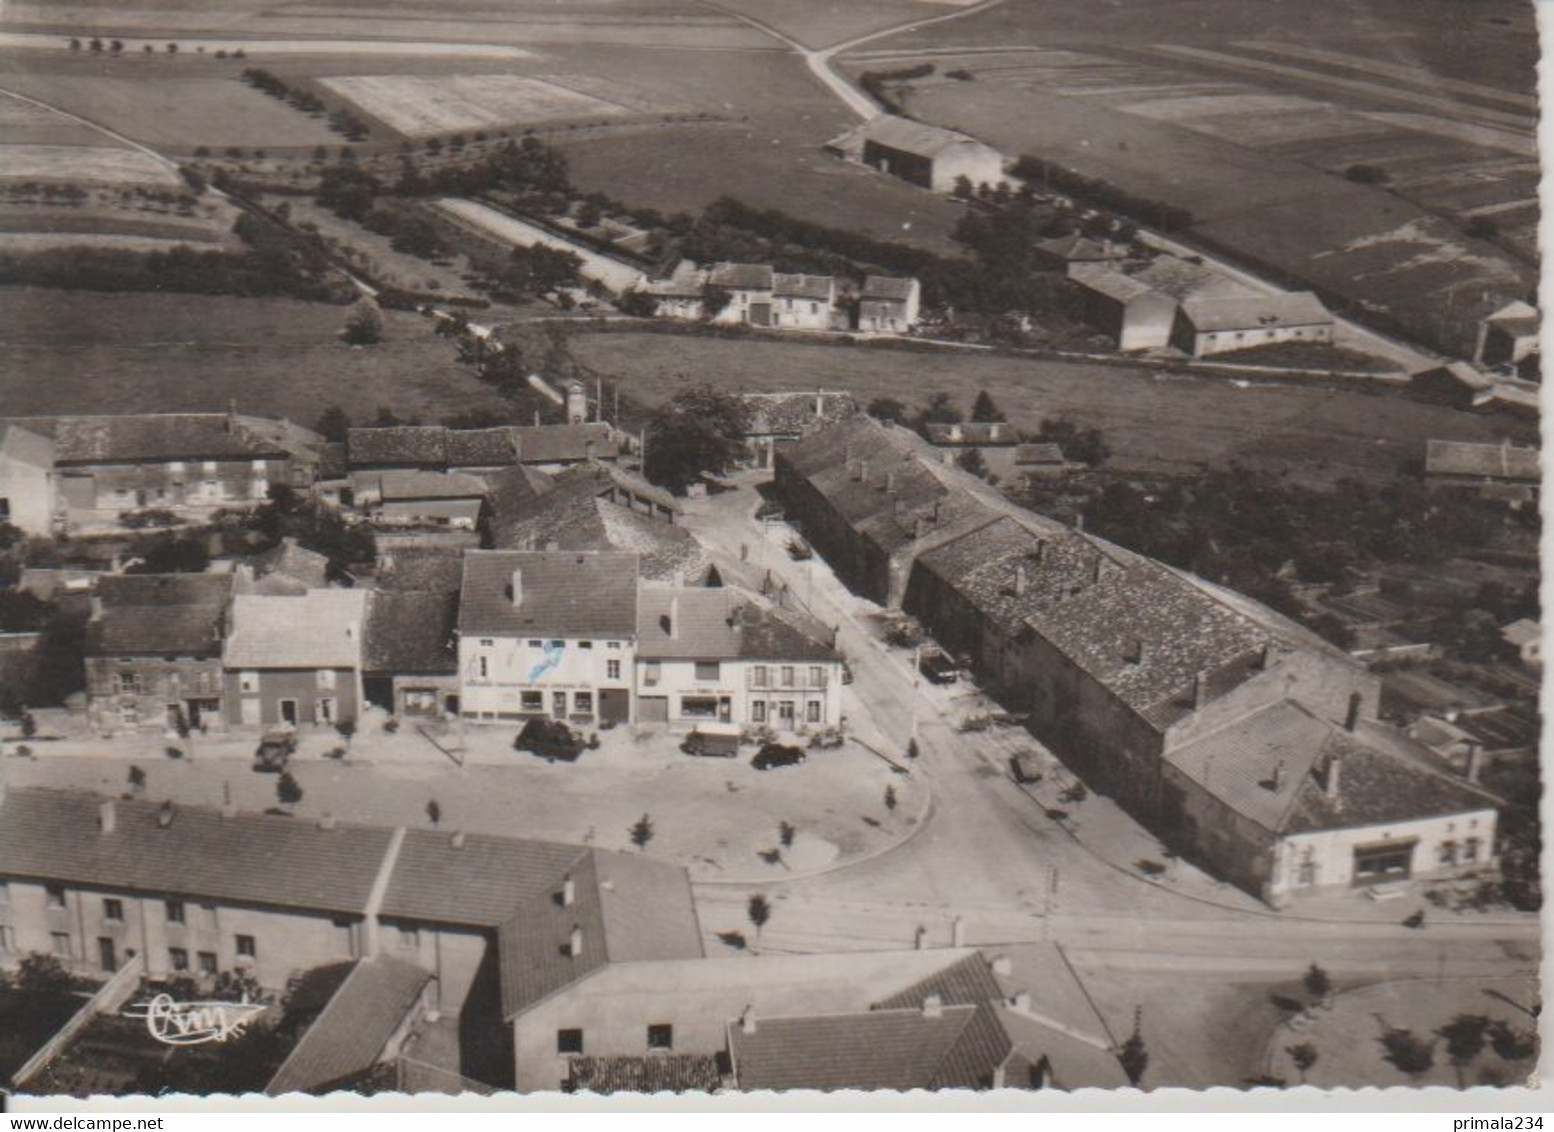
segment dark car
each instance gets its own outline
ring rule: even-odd
[[[799,536],[795,535],[787,542],[787,551],[790,557],[797,561],[804,561],[813,558],[813,549],[807,541]]]
[[[942,685],[957,683],[959,676],[959,668],[952,659],[939,650],[923,650],[919,662],[919,668],[923,675],[932,683]]]
[[[539,718],[530,718],[512,743],[515,749],[532,753],[550,762],[559,761],[574,762],[588,745],[586,739],[562,720]]]
[[[752,768],[761,771],[781,767],[802,764],[807,760],[806,752],[799,747],[774,743],[769,743],[764,745],[752,760]]]
[[[256,751],[253,767],[254,771],[264,773],[280,773],[285,771],[289,757],[296,751],[297,743],[296,736],[288,732],[274,732],[264,735]]]

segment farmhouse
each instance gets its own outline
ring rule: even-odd
[[[465,719],[495,722],[546,716],[586,724],[626,722],[634,717],[631,688],[636,647],[638,597],[637,556],[613,551],[472,551],[465,555],[458,619],[458,664],[461,713]]]
[[[938,193],[952,193],[963,178],[974,187],[998,185],[1006,180],[1003,155],[991,147],[963,133],[888,114],[880,114],[827,144],[827,148],[875,169]]]
[[[1472,409],[1492,393],[1494,381],[1487,373],[1465,362],[1451,362],[1419,371],[1410,376],[1409,395],[1419,400],[1464,409]]]
[[[1174,298],[1108,265],[1095,263],[1078,263],[1069,268],[1069,276],[1081,289],[1085,320],[1116,341],[1120,351],[1159,349],[1169,346],[1179,304]]]
[[[29,535],[46,536],[53,532],[58,503],[55,487],[55,444],[46,436],[12,423],[0,422],[0,523],[8,523]]]
[[[764,607],[727,588],[643,588],[637,601],[637,719],[642,722],[666,722],[684,728],[707,722],[767,725],[782,731],[838,725],[840,718],[841,661],[820,626],[802,627],[797,618]]]
[[[1126,249],[1108,240],[1095,240],[1077,231],[1040,241],[1032,248],[1033,264],[1041,269],[1065,273],[1078,264],[1111,264],[1126,258]]]
[[[1194,358],[1280,342],[1295,341],[1332,343],[1333,318],[1316,296],[1308,291],[1232,298],[1196,298],[1184,300],[1178,312],[1171,333],[1171,343]]]
[[[858,329],[865,332],[886,333],[906,333],[920,322],[921,298],[921,286],[917,278],[870,275],[865,278],[858,305]]]
[[[968,422],[930,422],[925,427],[929,443],[937,447],[1010,447],[1018,444],[1018,430],[1012,425],[1005,421],[984,422],[972,421]]]
[[[222,640],[236,576],[229,574],[105,575],[97,581],[83,647],[88,713],[94,728],[104,734],[145,729],[167,732],[179,727],[221,730],[223,721]]]
[[[775,328],[823,330],[832,329],[836,314],[836,283],[832,276],[781,273],[774,272],[772,278],[772,298],[771,325]]]
[[[54,506],[69,530],[86,532],[119,529],[122,514],[148,509],[169,511],[182,517],[204,517],[218,509],[254,508],[267,501],[272,484],[310,490],[324,449],[322,438],[289,422],[227,413],[24,418],[4,422],[52,442]],[[46,453],[37,443],[8,440],[7,452],[26,453],[25,463],[32,465]],[[6,457],[3,473],[10,480],[18,474],[15,455]]]
[[[1520,375],[1535,381],[1539,379],[1540,329],[1541,318],[1538,309],[1526,302],[1518,300],[1507,304],[1482,320],[1479,326],[1474,355],[1474,362],[1486,367],[1508,366],[1517,369]]]
[[[770,467],[776,445],[798,439],[857,412],[859,407],[850,393],[816,390],[808,392],[744,393],[739,395],[749,410],[749,422],[744,439],[756,467]]]
[[[1426,482],[1433,486],[1472,491],[1484,497],[1519,504],[1536,501],[1541,485],[1540,452],[1535,448],[1514,446],[1508,440],[1500,444],[1485,444],[1431,439],[1427,444],[1425,463]]]
[[[725,293],[728,305],[711,314],[712,322],[719,324],[740,324],[762,327],[772,327],[772,309],[774,273],[770,265],[733,263],[720,263],[711,268],[708,279],[709,286]]]
[[[358,589],[323,589],[297,595],[238,594],[233,600],[223,657],[226,708],[229,723],[252,727],[314,725],[325,726],[355,721],[361,709],[362,641],[368,593]]]
[[[655,301],[654,316],[659,317],[692,320],[700,319],[705,313],[704,297],[710,273],[689,260],[682,260],[668,277],[654,280],[643,279],[636,291],[651,297]]]
[[[625,446],[621,434],[606,422],[583,422],[556,425],[510,426],[470,430],[447,429],[441,426],[400,426],[381,428],[353,428],[348,432],[346,457],[350,471],[441,471],[485,474],[520,464],[548,470],[591,460],[616,460]]]

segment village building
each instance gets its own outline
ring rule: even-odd
[[[1521,662],[1526,665],[1533,667],[1541,665],[1541,653],[1542,635],[1540,622],[1526,617],[1507,624],[1500,631],[1501,638],[1516,651]]]
[[[1021,442],[1015,448],[1014,463],[1017,472],[1031,479],[1057,479],[1065,475],[1074,465],[1070,464],[1060,444],[1053,442]]]
[[[771,324],[773,328],[790,329],[828,330],[835,328],[838,314],[836,307],[837,292],[836,281],[832,276],[774,272],[772,278],[772,299]]]
[[[720,263],[709,269],[708,286],[724,293],[728,303],[720,310],[710,313],[711,321],[716,324],[740,324],[764,328],[772,327],[774,273],[770,264]]]
[[[1331,344],[1333,337],[1334,319],[1318,298],[1309,291],[1228,298],[1191,298],[1183,301],[1171,332],[1171,344],[1195,358],[1289,341]]]
[[[819,389],[808,392],[740,393],[740,397],[749,411],[749,421],[743,438],[755,467],[770,468],[776,446],[799,439],[859,411],[857,403],[850,393]]]
[[[565,720],[584,725],[626,722],[634,718],[632,688],[636,641],[638,599],[637,556],[607,551],[470,551],[465,556],[458,619],[458,663],[461,715],[468,720],[509,722],[538,717]]]
[[[330,564],[327,556],[301,546],[295,538],[288,536],[267,550],[237,562],[233,571],[237,579],[237,592],[276,595],[300,595],[311,589],[323,589],[330,583]]]
[[[874,333],[908,333],[921,321],[921,283],[914,277],[867,275],[858,299],[857,327],[860,331]]]
[[[54,532],[58,505],[55,480],[56,449],[52,440],[42,433],[32,431],[17,424],[0,421],[0,524],[10,524],[30,536],[48,536]]]
[[[157,731],[222,729],[223,696],[222,642],[235,579],[232,574],[110,574],[97,579],[83,646],[88,714],[93,728],[104,735],[146,729]]]
[[[1115,264],[1126,258],[1127,248],[1112,241],[1094,239],[1077,231],[1043,240],[1036,243],[1032,250],[1033,265],[1040,269],[1065,273],[1078,264]]]
[[[1141,350],[1162,349],[1171,344],[1172,330],[1177,316],[1178,304],[1175,298],[1106,264],[1082,262],[1070,266],[1068,276],[1080,289],[1084,319],[1117,343],[1118,349],[1125,352]]]
[[[348,433],[346,457],[350,471],[417,471],[491,473],[520,464],[548,470],[593,460],[610,461],[618,459],[625,445],[621,434],[606,422],[582,422],[566,424],[498,427],[472,430],[447,429],[441,426],[398,426],[383,428],[353,428]],[[341,499],[343,505],[353,505],[354,499]]]
[[[373,528],[377,542],[383,546],[430,545],[479,546],[479,525],[484,512],[488,486],[486,478],[472,473],[411,470],[356,471],[350,478],[353,504]]]
[[[253,509],[268,501],[272,485],[308,491],[316,478],[323,442],[316,434],[288,422],[227,412],[19,418],[4,423],[52,443],[53,528],[88,533],[121,529],[123,515],[143,511],[166,511],[184,520],[203,518],[220,509]],[[37,474],[23,472],[45,455],[45,448],[20,436],[12,441],[7,427],[6,457],[0,463],[0,487],[7,481],[29,485],[29,496],[36,494]],[[38,521],[36,502],[28,504],[29,522]]]
[[[1487,368],[1510,367],[1523,377],[1535,381],[1540,379],[1539,368],[1541,317],[1538,309],[1526,301],[1516,300],[1505,305],[1482,320],[1478,329],[1473,361]]]
[[[970,421],[966,422],[931,422],[925,425],[928,442],[936,447],[1013,447],[1019,443],[1019,431],[1010,423],[1002,421]]]
[[[1492,395],[1495,380],[1489,375],[1468,362],[1452,362],[1418,371],[1410,375],[1408,394],[1418,400],[1468,410],[1478,407],[1482,401]]]
[[[974,188],[985,186],[994,187],[1007,181],[1002,153],[969,135],[890,114],[879,114],[828,143],[826,148],[874,169],[938,193],[953,193],[962,178]]]
[[[578,846],[452,831],[383,827],[130,799],[51,789],[16,789],[0,798],[0,961],[10,967],[29,953],[53,954],[72,971],[114,973],[131,966],[150,977],[188,975],[207,987],[219,972],[241,971],[274,993],[325,967],[338,972],[319,993],[329,1003],[312,1024],[326,1029],[299,1042],[268,1091],[313,1090],[392,1058],[416,1030],[437,1029],[453,1051],[453,1072],[500,1088],[514,1085],[510,1017],[612,961],[684,960],[703,956],[687,875],[679,866]]]
[[[686,728],[702,723],[749,724],[790,732],[837,726],[840,721],[841,660],[829,641],[829,633],[817,625],[805,626],[796,615],[780,613],[729,588],[644,588],[638,596],[636,653],[637,721]]]
[[[366,701],[396,716],[425,719],[459,714],[458,663],[456,641],[458,600],[456,592],[377,589],[368,595],[362,654],[363,692]]]
[[[1537,501],[1541,486],[1540,452],[1537,448],[1512,445],[1508,439],[1498,445],[1430,439],[1427,443],[1425,462],[1426,482],[1435,487],[1470,491],[1483,497],[1519,505]]]
[[[653,311],[655,317],[694,320],[702,318],[706,312],[704,298],[710,273],[689,260],[681,260],[668,276],[658,279],[645,279],[636,287],[639,293],[649,296],[655,303]]]
[[[355,589],[324,589],[293,595],[238,594],[232,601],[230,625],[224,648],[225,706],[229,724],[253,727],[329,726],[356,721],[362,708],[362,641],[368,593]]]

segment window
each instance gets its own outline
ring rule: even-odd
[[[336,672],[332,669],[319,669],[316,673],[316,686],[320,689],[334,689],[336,685]]]
[[[594,642],[590,640],[579,640],[578,645],[579,649],[592,650],[594,646]]]
[[[759,724],[764,724],[767,719],[767,705],[765,701],[756,700],[751,703],[751,722]]]
[[[1462,859],[1465,862],[1475,862],[1478,858],[1481,843],[1479,838],[1475,837],[1470,837],[1465,839],[1463,846]]]
[[[397,942],[400,949],[407,951],[415,951],[419,949],[419,932],[417,928],[400,926],[398,930]]]
[[[105,898],[103,902],[103,915],[106,920],[117,922],[124,922],[124,910],[122,900],[113,898]]]
[[[1446,840],[1439,845],[1439,860],[1442,865],[1448,866],[1457,864],[1457,843],[1453,840]]]
[[[720,665],[718,661],[705,662],[697,661],[695,665],[695,679],[699,682],[717,682],[720,674]]]
[[[168,951],[169,968],[175,972],[183,972],[189,970],[189,952],[186,948],[170,947]]]
[[[823,687],[825,683],[825,675],[823,666],[811,666],[809,670],[809,683],[811,687]]]
[[[611,659],[606,662],[606,671],[607,679],[614,680],[620,679],[621,675],[621,662],[616,659]]]
[[[256,941],[253,936],[240,934],[235,936],[236,955],[241,958],[256,959],[257,955]]]
[[[336,717],[336,701],[334,697],[319,697],[316,702],[315,712],[316,716],[316,722],[326,724],[334,724]]]
[[[538,639],[531,639],[527,641],[527,647],[536,649],[543,648],[543,642]]]
[[[622,642],[616,641],[609,641],[606,645],[607,648],[613,650],[620,650],[622,647]]]
[[[783,666],[781,669],[781,686],[786,687],[793,687],[795,679],[795,670],[793,666]]]
[[[213,976],[218,973],[218,957],[214,952],[199,951],[197,957],[200,974]]]
[[[682,717],[712,719],[717,717],[719,708],[717,697],[705,696],[700,697],[686,696],[681,699],[681,713]]]
[[[47,885],[46,890],[47,906],[54,908],[64,908],[66,904],[65,889],[58,885]]]
[[[756,665],[752,671],[752,686],[756,688],[765,688],[769,686],[769,668],[765,665]]]
[[[487,657],[482,656],[478,658],[478,670],[480,679],[485,679],[489,677],[489,662]]]
[[[573,711],[577,714],[593,714],[593,693],[586,691],[579,691],[574,693],[573,700]]]
[[[542,712],[544,708],[543,692],[537,691],[522,691],[521,696],[522,709],[526,712]]]
[[[52,932],[51,937],[51,943],[53,954],[60,957],[68,958],[72,957],[71,939],[68,933],[62,932]]]
[[[818,701],[809,701],[806,706],[806,721],[809,723],[820,723],[822,720],[822,704]]]
[[[118,672],[117,677],[117,692],[122,695],[137,695],[141,693],[142,687],[140,674],[133,672]]]
[[[673,1049],[673,1028],[671,1024],[659,1023],[647,1026],[647,1046],[650,1051],[669,1051]]]
[[[661,680],[661,664],[657,661],[648,661],[643,667],[643,683],[647,686],[656,686]]]
[[[494,639],[480,639],[478,643],[480,647],[489,648],[494,646]]]
[[[165,902],[165,910],[166,922],[174,924],[182,924],[186,923],[185,908],[183,901],[170,899]]]
[[[0,951],[9,952],[14,952],[16,949],[16,940],[15,929],[8,925],[0,925]]]
[[[257,671],[242,671],[239,675],[239,689],[241,693],[250,694],[257,694],[259,690],[259,675]]]
[[[569,1028],[557,1030],[557,1053],[562,1056],[581,1055],[584,1051],[584,1034],[582,1029],[576,1028]]]

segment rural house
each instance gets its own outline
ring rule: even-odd
[[[384,709],[391,715],[425,719],[458,714],[458,691],[456,634],[458,601],[456,592],[380,589],[367,594],[367,615],[362,650],[363,693],[368,702]]]
[[[772,278],[772,301],[771,322],[772,328],[823,330],[832,329],[836,314],[836,282],[832,276],[793,274],[774,272]]]
[[[708,284],[727,295],[727,305],[720,310],[711,313],[711,321],[717,324],[741,324],[764,328],[772,326],[774,272],[769,264],[719,263],[710,269]]]
[[[992,187],[1006,181],[1003,155],[993,148],[965,134],[894,115],[880,114],[828,143],[826,148],[877,170],[938,193],[952,193],[962,177],[975,188],[985,185]]]
[[[1002,421],[971,421],[967,422],[931,422],[925,425],[928,442],[936,447],[1010,447],[1018,444],[1018,431],[1012,424]]]
[[[490,473],[519,464],[551,469],[589,460],[617,460],[623,448],[622,436],[605,422],[500,427],[469,430],[448,429],[441,426],[399,426],[380,428],[352,428],[347,435],[347,460],[350,471],[422,471]]]
[[[921,285],[917,278],[869,275],[864,280],[858,303],[858,329],[863,332],[882,333],[907,333],[917,325],[921,316]]]
[[[312,489],[324,444],[318,435],[290,423],[228,412],[27,418],[9,422],[53,441],[55,504],[69,530],[80,532],[119,530],[123,514],[146,510],[167,511],[182,518],[203,518],[219,509],[250,509],[267,502],[271,486],[287,486],[302,491]],[[42,454],[37,445],[30,445],[29,460]]]
[[[478,526],[482,517],[488,488],[486,479],[473,473],[414,470],[385,470],[353,473],[351,477],[353,499],[357,509],[365,514],[379,545],[392,546],[443,544],[458,546],[475,546],[479,544]]]
[[[0,422],[0,524],[9,524],[32,536],[47,536],[53,533],[58,504],[55,481],[56,446],[47,436],[13,423]]]
[[[750,412],[744,440],[755,466],[764,468],[772,466],[773,454],[777,445],[798,439],[857,412],[859,407],[850,393],[817,390],[810,392],[742,393],[740,397]]]
[[[655,317],[697,320],[705,314],[704,298],[710,274],[708,270],[700,268],[691,260],[682,260],[668,277],[652,280],[644,279],[635,290],[650,297],[656,304],[653,311]]]
[[[236,576],[229,574],[111,574],[98,578],[83,644],[88,712],[94,729],[104,734],[141,729],[170,731],[181,726],[198,730],[223,727],[222,641]]]
[[[1126,258],[1126,248],[1107,240],[1095,240],[1077,231],[1037,242],[1032,250],[1034,265],[1040,269],[1065,273],[1078,264],[1112,264]]]
[[[1177,301],[1171,296],[1106,264],[1085,262],[1072,265],[1067,275],[1081,290],[1084,320],[1115,341],[1119,350],[1125,352],[1165,348],[1171,344],[1173,327],[1178,311]]]
[[[1043,479],[1061,478],[1072,467],[1058,442],[1022,442],[1015,447],[1014,464],[1017,471],[1028,478]]]
[[[1333,318],[1317,297],[1309,291],[1228,298],[1190,298],[1183,301],[1171,332],[1171,343],[1193,358],[1288,341],[1331,343],[1333,339]]]
[[[638,721],[685,727],[707,722],[765,725],[784,731],[835,726],[840,722],[840,659],[820,626],[802,628],[798,618],[763,606],[728,588],[643,588],[638,597],[636,672]]]
[[[1539,380],[1540,331],[1541,317],[1537,308],[1526,302],[1519,300],[1507,304],[1483,319],[1479,325],[1473,361],[1485,367],[1509,366],[1515,368],[1520,375],[1534,381]]]
[[[465,556],[458,620],[458,664],[461,714],[468,720],[511,721],[541,716],[585,724],[628,722],[633,718],[632,689],[638,602],[638,556],[610,551],[470,551]]]
[[[224,653],[226,711],[229,723],[252,727],[297,726],[307,724],[323,726],[356,721],[361,711],[362,641],[368,593],[358,589],[322,589],[295,595],[238,594],[233,600],[230,625]]]

